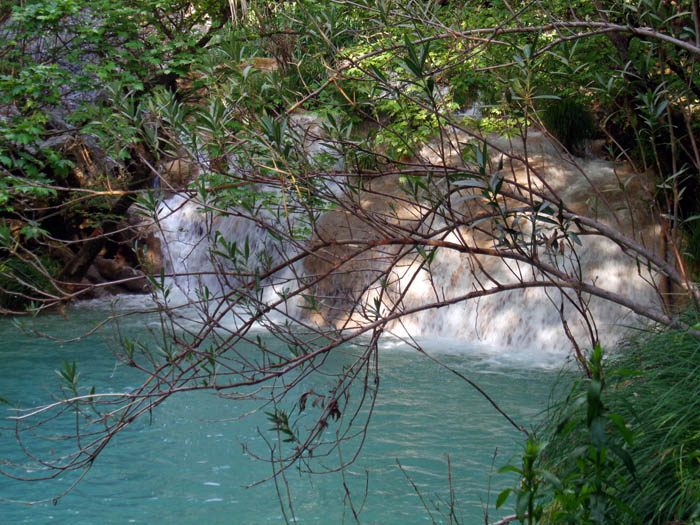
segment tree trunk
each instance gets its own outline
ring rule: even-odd
[[[108,238],[114,233],[121,219],[126,217],[126,212],[136,199],[135,191],[148,187],[152,174],[146,158],[146,151],[142,145],[131,146],[131,157],[127,164],[126,168],[130,175],[129,192],[119,198],[109,211],[109,218],[105,219],[100,226],[66,265],[59,276],[59,280],[70,286],[74,286],[80,283],[95,259],[104,247]]]

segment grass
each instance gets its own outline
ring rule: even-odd
[[[618,414],[632,433],[632,444],[625,443],[615,426],[607,427],[607,450],[617,446],[625,449],[633,459],[636,476],[632,475],[622,461],[610,461],[605,476],[610,498],[604,511],[609,523],[667,524],[672,523],[700,524],[700,341],[687,333],[671,330],[645,332],[625,342],[605,365],[606,386],[601,397],[606,414]],[[572,409],[586,393],[586,381],[575,386],[570,397],[553,407],[540,437],[549,443],[541,457],[540,468],[552,471],[562,480],[575,480],[572,486],[584,486],[587,473],[582,474],[576,450],[589,438],[584,424],[565,435],[558,428],[565,413],[570,418]],[[585,415],[586,404],[579,402],[577,410]],[[558,506],[556,501],[550,505],[550,509]],[[623,510],[625,506],[633,512]]]
[[[547,130],[563,144],[569,152],[580,155],[584,150],[585,141],[593,137],[595,133],[596,127],[590,112],[582,102],[568,97],[564,97],[558,100],[551,101],[545,108],[541,116]]]

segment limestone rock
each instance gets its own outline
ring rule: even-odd
[[[102,277],[108,282],[113,282],[125,291],[129,293],[148,293],[152,290],[150,284],[143,273],[114,259],[106,259],[99,256],[95,258],[94,265]]]
[[[176,191],[180,189],[186,188],[189,183],[199,174],[199,167],[188,159],[181,158],[177,158],[162,163],[160,167],[160,186],[163,190],[170,191]]]

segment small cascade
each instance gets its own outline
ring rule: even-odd
[[[566,297],[576,293],[570,289],[534,287],[502,292],[466,301],[457,301],[459,297],[497,284],[508,285],[534,278],[533,270],[525,264],[492,257],[471,255],[440,249],[431,265],[431,272],[422,271],[413,258],[393,269],[389,293],[395,297],[406,291],[402,299],[403,311],[416,311],[392,322],[388,327],[399,336],[430,337],[448,337],[468,342],[532,352],[563,354],[572,348],[561,320],[566,319],[568,331],[584,348],[591,345],[587,335],[591,327]],[[277,264],[294,254],[280,251],[282,247],[255,221],[236,215],[205,214],[195,201],[176,194],[162,204],[160,215],[166,270],[175,274],[174,286],[188,298],[197,297],[202,287],[223,292],[235,288],[239,281],[225,276],[230,264],[223,257],[213,256],[211,243],[215,232],[228,242],[248,243],[251,258],[267,257]],[[614,194],[610,188],[619,187],[620,166],[600,160],[577,159],[578,166],[571,163],[543,138],[532,135],[527,158],[544,173],[551,188],[561,196],[571,209],[584,211],[636,238],[653,239],[659,235],[654,225],[639,218],[631,208],[621,211],[623,199],[635,198],[632,191]],[[617,244],[601,236],[581,237],[582,245],[577,250],[582,280],[652,308],[659,308],[653,278],[638,269],[636,260],[623,253]],[[327,309],[325,314],[312,320],[340,324],[348,320],[340,312],[348,312],[353,303],[372,304],[378,292],[378,286],[364,288],[382,269],[382,263],[369,253],[360,263],[352,263],[333,272],[316,286],[315,292]],[[585,297],[602,344],[611,346],[627,327],[637,322],[627,308],[595,297]],[[319,222],[319,232],[326,238],[364,238],[363,223],[353,224],[344,211],[330,211]],[[323,263],[314,263],[307,261],[266,282],[265,301],[277,300],[283,288],[296,289],[295,274],[319,275],[324,273]],[[376,180],[377,193],[367,199],[368,212],[386,213],[398,191],[398,183],[387,176],[386,181]],[[617,223],[607,216],[597,198],[597,190],[608,196],[617,212]],[[491,137],[491,142],[504,149],[515,147],[506,139]],[[456,303],[438,308],[422,308],[431,303],[454,299]],[[360,326],[368,321],[356,313],[351,317]],[[427,145],[423,154],[431,162],[431,146]],[[471,232],[460,231],[461,239],[470,238]],[[447,241],[460,242],[453,232]],[[563,255],[559,264],[570,264]],[[514,166],[515,177],[521,167]]]
[[[284,254],[280,252],[279,246],[258,223],[236,214],[222,215],[204,211],[204,207],[195,200],[176,194],[164,201],[159,210],[159,222],[163,248],[163,258],[166,272],[175,276],[172,280],[173,287],[186,297],[193,298],[206,287],[212,293],[219,293],[236,286],[241,283],[226,270],[232,270],[232,264],[224,257],[214,253],[224,246],[212,246],[217,237],[229,243],[236,242],[240,251],[245,251],[246,243],[251,264],[266,257],[271,264],[276,264],[283,260]],[[272,284],[269,280],[266,284]]]
[[[421,311],[406,317],[392,327],[400,333],[416,336],[439,336],[447,334],[460,339],[501,347],[560,352],[571,349],[562,321],[566,320],[571,335],[585,348],[591,345],[587,335],[591,327],[565,296],[575,296],[575,290],[534,287],[525,289],[502,292],[438,309]],[[539,133],[533,133],[528,140],[528,157],[532,165],[542,173],[553,191],[572,209],[591,216],[633,238],[650,240],[659,238],[658,229],[640,206],[643,192],[636,175],[625,172],[624,166],[601,160],[575,159],[564,155]],[[493,286],[494,282],[505,285],[533,279],[533,270],[527,265],[492,257],[478,257],[481,270],[475,270],[475,259],[471,256],[441,249],[432,264],[430,274],[411,268],[400,279],[400,289],[415,277],[404,303],[407,310],[444,298],[456,297]],[[637,260],[624,253],[616,243],[602,236],[579,237],[581,246],[576,249],[579,268],[573,268],[563,252],[557,263],[567,266],[570,274],[580,274],[583,280],[609,292],[630,298],[652,310],[661,309],[653,277],[638,266]],[[625,307],[597,297],[585,297],[601,343],[611,347],[624,332],[626,327],[637,325],[639,320]],[[493,136],[488,139],[498,149],[520,153],[524,146]],[[439,148],[427,145],[422,154],[429,160]],[[513,165],[514,178],[523,178],[524,166]],[[624,178],[631,181],[624,192],[620,191],[620,181]],[[459,242],[453,233],[450,240]],[[615,220],[609,208],[615,209]],[[470,232],[463,232],[463,236],[470,237]]]
[[[626,307],[588,294],[577,299],[575,289],[533,286],[476,297],[480,291],[490,288],[516,286],[521,282],[547,280],[528,264],[486,255],[474,255],[439,247],[428,272],[421,268],[422,259],[413,252],[393,267],[389,276],[383,277],[379,258],[390,259],[393,254],[376,250],[355,266],[347,265],[319,286],[319,295],[328,298],[325,317],[340,326],[348,318],[333,313],[359,302],[372,309],[382,292],[382,309],[388,313],[400,299],[399,311],[407,313],[387,326],[400,337],[447,337],[496,347],[566,354],[572,347],[562,321],[566,319],[566,328],[583,349],[591,346],[590,332],[595,332],[602,344],[611,347],[625,331],[625,327],[637,325],[639,321]],[[536,169],[556,195],[573,211],[591,217],[637,241],[654,242],[659,236],[658,228],[650,220],[643,205],[645,194],[639,176],[629,172],[625,166],[601,160],[574,159],[563,154],[540,134],[532,133],[528,140],[527,154],[531,170]],[[542,257],[551,257],[551,263],[587,284],[631,300],[652,312],[660,310],[654,275],[608,238],[599,235],[579,236],[574,258],[568,246],[561,254],[543,249]],[[396,223],[409,225],[417,216],[410,206],[401,206],[400,178],[389,176],[372,181],[372,189],[360,203],[361,213],[382,219],[394,215]],[[361,220],[352,221],[343,215],[331,212],[322,222],[323,237],[372,239]],[[454,165],[460,154],[441,144],[428,144],[421,153],[422,161],[434,165]],[[493,238],[463,227],[441,240],[492,249]],[[525,146],[501,137],[492,136],[488,139],[494,150],[522,154]],[[528,178],[523,163],[506,161],[504,169],[510,179],[524,181]],[[582,300],[591,315],[582,317],[575,304]],[[351,318],[359,325],[368,322],[357,311]],[[323,269],[310,264],[310,273],[321,273]],[[455,142],[463,144],[470,138],[462,134]],[[347,253],[336,250],[332,253],[339,259]],[[451,206],[456,210],[460,204],[457,198]],[[433,231],[440,231],[440,224],[432,224]],[[429,305],[439,303],[445,305],[435,309]],[[500,164],[496,153],[494,166]]]
[[[556,289],[529,288],[503,292],[433,310],[426,310],[408,316],[392,326],[400,335],[408,334],[418,337],[449,335],[456,338],[493,346],[560,353],[571,348],[562,324],[562,318],[566,319],[570,332],[583,347],[589,347],[586,322],[563,294],[574,295],[572,290],[560,291]],[[581,270],[587,282],[592,282],[606,290],[629,297],[652,308],[658,308],[654,288],[640,276],[635,261],[626,255],[612,241],[599,239],[584,239],[580,254]],[[419,272],[405,301],[406,309],[416,308],[439,297],[457,297],[493,284],[482,277],[479,281],[471,271],[473,263],[464,255],[446,251],[437,255],[431,269],[431,279],[426,272]],[[612,302],[589,296],[589,305],[602,345],[612,346],[628,326],[634,326],[637,320],[629,310]],[[502,284],[516,283],[519,272],[526,276],[531,270],[524,265],[508,264],[496,259],[482,258],[481,263],[492,278]],[[412,268],[400,281],[407,282],[417,271]]]
[[[280,263],[294,253],[285,253],[286,247],[275,241],[261,224],[266,222],[273,225],[277,222],[270,212],[262,209],[256,221],[230,210],[225,214],[205,212],[205,207],[195,199],[177,193],[164,201],[158,212],[158,220],[163,246],[163,258],[166,271],[176,277],[172,280],[176,288],[190,298],[203,287],[216,291],[236,286],[238,281],[229,279],[220,273],[232,267],[225,257],[212,255],[220,248],[211,245],[217,237],[229,243],[236,242],[242,251],[247,241],[250,261],[267,260],[269,266]],[[323,120],[312,113],[299,112],[290,115],[287,124],[289,133],[302,143],[309,158],[320,154],[332,155],[333,151],[321,140]],[[293,228],[296,220],[295,213],[285,211],[285,228]],[[291,270],[275,278],[278,283],[283,283],[291,277]],[[261,185],[258,191],[276,193],[278,188]],[[229,164],[235,166],[237,159],[229,159]],[[195,170],[189,169],[186,175],[190,177]],[[206,165],[206,158],[201,158],[199,163]],[[270,290],[272,296],[276,296],[276,290]],[[179,165],[182,161],[178,160],[171,163]],[[276,284],[268,279],[265,284]]]

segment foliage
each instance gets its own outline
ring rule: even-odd
[[[542,495],[549,491],[558,503],[549,510],[563,520],[597,520],[606,515],[646,517],[623,496],[643,470],[630,450],[643,437],[627,429],[631,414],[611,404],[613,371],[604,373],[593,300],[607,301],[666,326],[688,330],[690,321],[673,316],[672,291],[696,302],[698,294],[682,255],[684,225],[693,220],[686,193],[700,166],[698,142],[697,14],[680,5],[653,0],[613,1],[604,11],[589,2],[514,3],[516,11],[495,2],[300,1],[275,3],[251,2],[246,13],[221,0],[97,2],[32,0],[14,6],[1,31],[0,215],[30,228],[0,252],[5,287],[22,283],[21,293],[40,310],[73,297],[86,268],[71,273],[67,263],[56,280],[44,255],[58,243],[85,267],[108,244],[130,228],[120,223],[133,203],[163,237],[169,212],[148,187],[155,178],[167,192],[179,192],[180,208],[191,206],[200,231],[190,250],[204,250],[206,264],[176,276],[167,267],[149,279],[155,291],[152,314],[160,316],[158,346],[151,349],[120,338],[123,363],[143,371],[145,382],[120,398],[89,398],[96,411],[107,404],[103,427],[75,418],[76,449],[59,460],[43,460],[40,476],[88,468],[111,438],[173,394],[205,388],[225,397],[262,399],[276,438],[269,442],[274,475],[283,479],[288,468],[317,471],[317,458],[339,458],[322,468],[340,470],[353,461],[369,421],[380,380],[378,341],[408,316],[436,309],[505,294],[540,290],[560,319],[585,378],[573,388],[561,428],[552,431],[550,444],[527,441],[522,467],[513,467],[526,481],[515,491],[520,518],[545,516]],[[606,115],[600,126],[616,159],[626,159],[642,182],[634,194],[626,181],[601,190],[577,158],[568,159],[600,206],[586,210],[568,200],[567,189],[551,183],[546,165],[530,155],[534,127],[541,121],[574,153],[592,132],[588,106]],[[584,252],[599,240],[620,249],[647,283],[667,282],[665,311],[611,288],[584,264]],[[106,159],[97,174],[82,179],[72,141],[54,141],[65,134]],[[571,469],[540,468],[557,440],[577,443]],[[438,273],[451,255],[474,280],[472,285],[437,286]],[[63,405],[77,407],[85,401],[70,399],[79,365],[65,365],[65,399],[32,414],[51,418]],[[474,97],[483,99],[486,118],[472,126],[454,111]],[[328,354],[350,341],[357,345],[353,359],[334,370],[324,368]],[[321,371],[329,382],[327,393],[298,392],[306,377]],[[653,217],[662,230],[663,251],[642,229],[637,217]],[[261,325],[278,339],[283,350],[271,348],[253,333]],[[188,166],[186,179],[170,185],[166,165]],[[176,304],[174,289],[196,287],[184,306]],[[307,400],[315,399],[303,425],[296,420]],[[19,416],[18,435],[35,426]],[[234,232],[221,228],[224,218],[239,222]],[[27,263],[49,282],[28,278]],[[483,393],[516,429],[525,430]],[[693,461],[677,470],[684,481]],[[675,448],[663,458],[686,456]],[[576,320],[584,335],[569,330]],[[580,346],[596,349],[588,359]]]
[[[568,151],[578,154],[582,153],[586,141],[594,136],[595,128],[591,114],[581,102],[570,98],[562,98],[549,103],[542,113],[542,119],[548,131],[561,142]]]
[[[515,507],[517,518],[523,523],[537,523],[541,518],[543,511],[542,500],[544,496],[541,486],[549,479],[553,479],[553,475],[546,471],[536,468],[536,463],[545,446],[536,441],[534,436],[530,436],[523,447],[522,460],[522,467],[507,465],[501,468],[498,473],[509,472],[515,472],[521,479],[520,485],[515,488],[509,488],[500,493],[496,503],[497,508],[501,507],[513,492],[517,498]]]
[[[592,379],[575,382],[569,395],[551,408],[541,433],[546,442],[537,444],[531,436],[522,457],[524,468],[506,467],[501,471],[516,470],[526,481],[519,488],[506,490],[498,500],[501,505],[513,489],[518,496],[516,510],[521,521],[525,521],[525,499],[541,501],[538,507],[527,512],[528,523],[650,523],[691,522],[700,516],[700,466],[697,404],[698,340],[687,332],[665,330],[641,334],[627,341],[605,366],[604,375],[599,352],[592,357]]]
[[[670,521],[697,520],[700,516],[700,455],[700,437],[697,431],[700,420],[697,401],[699,390],[697,379],[700,348],[696,337],[684,331],[666,330],[641,334],[622,347],[624,352],[614,357],[612,366],[622,371],[637,370],[637,374],[626,377],[619,373],[611,387],[608,403],[611,409],[619,413],[627,421],[636,443],[630,450],[635,459],[638,483],[634,484],[622,468],[615,473],[627,479],[618,496],[630,506],[644,523],[666,523]],[[687,316],[689,322],[697,322],[697,314]]]
[[[547,520],[553,523],[618,523],[626,520],[639,521],[633,510],[619,495],[626,485],[637,485],[636,467],[629,450],[635,440],[622,415],[610,411],[607,402],[608,387],[606,383],[611,377],[628,375],[626,371],[608,369],[604,374],[602,349],[599,345],[592,351],[589,363],[591,378],[575,382],[570,393],[550,418],[555,426],[550,437],[552,444],[566,443],[567,451],[565,458],[567,468],[553,459],[550,452],[551,446],[536,443],[531,435],[523,455],[523,470],[531,479],[515,491],[518,496],[516,511],[521,522],[536,523]],[[544,504],[534,507],[533,501],[544,496],[545,491],[549,492],[552,501],[544,519]],[[507,489],[498,499],[502,505],[511,489]],[[530,502],[527,506],[522,503],[524,497]],[[514,469],[506,466],[502,471]]]
[[[12,312],[35,308],[37,306],[31,303],[31,298],[37,295],[37,290],[47,290],[54,291],[53,281],[57,276],[60,268],[50,256],[45,254],[38,258],[37,264],[32,264],[21,258],[9,256],[0,260],[0,313]],[[1,230],[0,235],[4,235]]]
[[[688,260],[690,268],[692,269],[694,282],[700,281],[700,225],[697,215],[695,219],[692,218],[684,224],[684,248],[685,246],[684,255]]]

